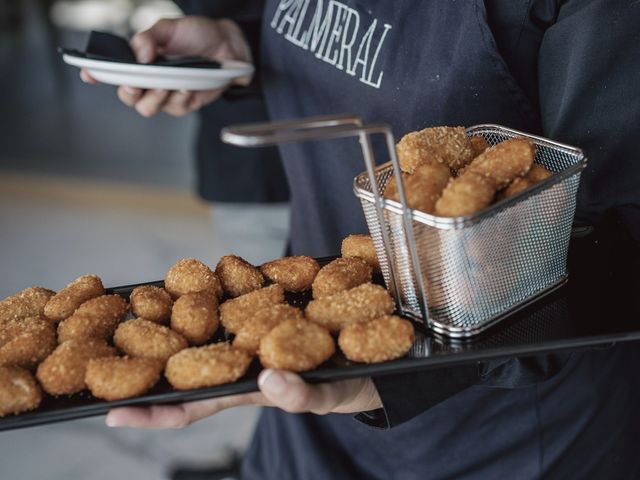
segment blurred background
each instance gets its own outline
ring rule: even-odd
[[[118,102],[113,86],[84,84],[80,81],[77,69],[63,64],[56,46],[84,49],[89,30],[105,30],[128,36],[153,24],[158,18],[179,16],[184,13],[173,2],[158,0],[0,0],[0,299],[34,284],[57,290],[82,274],[97,273],[107,287],[161,279],[171,264],[181,257],[196,257],[214,267],[219,257],[230,252],[218,238],[220,227],[210,220],[217,207],[197,197],[195,186],[197,182],[193,154],[198,125],[197,115],[177,118],[162,114],[147,120]],[[106,428],[103,417],[0,433],[0,479],[109,479],[216,478],[208,469],[227,466],[248,444],[257,411],[246,408],[225,412],[181,431],[138,431]],[[287,226],[282,224],[274,235],[282,245],[252,243],[249,253],[242,253],[255,263],[282,256]],[[247,207],[252,223],[273,222]]]

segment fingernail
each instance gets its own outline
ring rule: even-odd
[[[286,380],[282,374],[273,370],[269,369],[261,374],[259,378],[259,387],[263,390],[273,395],[281,395],[285,390],[287,386]]]
[[[151,56],[150,52],[146,49],[142,51],[141,51],[139,55],[138,60],[141,63],[149,63],[151,60]]]
[[[107,416],[105,422],[108,427],[118,427],[117,422],[116,422],[109,416]]]
[[[124,90],[126,94],[130,95],[134,95],[135,91],[132,87],[127,86],[123,86],[123,90]]]

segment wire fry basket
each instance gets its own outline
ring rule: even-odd
[[[382,260],[385,282],[390,285],[390,258],[399,280],[401,310],[440,334],[457,338],[472,336],[490,327],[502,318],[562,284],[567,278],[566,262],[580,174],[586,163],[583,153],[578,149],[495,125],[481,125],[467,129],[467,135],[481,135],[491,146],[513,137],[526,137],[536,144],[536,162],[556,174],[519,195],[498,202],[483,211],[464,217],[445,218],[410,210],[414,238],[407,236],[403,224],[403,208],[400,203],[384,198],[384,220],[380,222],[374,207],[375,201],[370,180],[365,172],[354,179],[354,192],[361,202],[377,253]],[[375,170],[378,190],[382,192],[393,174],[393,165]],[[386,257],[383,236],[385,229],[391,242],[391,255]],[[415,244],[419,267],[417,274],[411,256],[411,243]]]
[[[400,313],[426,325],[437,333],[454,338],[465,338],[481,332],[509,314],[562,284],[567,279],[566,260],[580,176],[587,159],[579,149],[496,125],[480,125],[467,129],[467,135],[482,135],[491,146],[515,136],[528,138],[536,144],[536,162],[556,174],[517,195],[498,202],[484,210],[468,216],[451,218],[437,217],[408,208],[391,128],[385,124],[364,124],[356,115],[339,115],[226,127],[222,132],[223,141],[240,146],[251,147],[333,138],[358,137],[367,170],[354,179],[354,192],[361,202],[387,287],[394,296]],[[371,140],[372,135],[384,135],[391,165],[376,167]],[[400,202],[383,198],[382,193],[392,175],[396,175]]]

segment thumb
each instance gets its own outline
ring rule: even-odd
[[[146,30],[135,34],[130,41],[130,45],[135,55],[138,62],[143,63],[149,63],[153,61],[159,53],[170,40],[173,34],[175,26],[175,21],[167,19],[157,21],[153,26]]]

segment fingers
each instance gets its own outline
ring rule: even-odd
[[[118,97],[122,103],[129,107],[134,107],[139,100],[142,97],[144,90],[138,88],[134,88],[126,86],[122,86],[118,88],[117,93]]]
[[[342,413],[352,413],[371,410],[381,407],[381,403],[373,382],[369,379],[360,379],[331,383],[312,385],[305,383],[301,377],[291,372],[267,369],[261,372],[258,381],[259,386],[266,399],[275,406],[292,413],[310,412],[318,414],[326,414],[331,412]]]
[[[135,55],[138,62],[143,63],[149,63],[154,60],[158,53],[166,44],[170,42],[172,36],[175,29],[175,20],[164,19],[155,23],[152,27],[145,31],[135,34],[130,41],[130,45]]]
[[[80,72],[80,77],[83,82],[90,84],[94,84],[98,83],[88,72],[86,69],[81,69]]]
[[[167,100],[163,108],[163,111],[174,116],[181,116],[191,112],[190,106],[195,95],[195,92],[191,91],[178,91],[171,94]]]
[[[169,95],[169,92],[165,90],[152,90],[140,91],[139,95],[135,90],[140,90],[138,89],[133,89],[129,91],[132,93],[128,93],[124,86],[121,91],[123,91],[124,103],[136,109],[139,114],[145,117],[150,117],[161,111]],[[120,88],[119,90],[119,97],[120,95]]]
[[[175,405],[156,405],[148,407],[124,407],[111,410],[106,417],[106,424],[111,427],[126,427],[155,429],[182,428],[201,419],[208,417],[228,408],[245,405],[260,405],[265,406],[270,404],[260,392],[255,392],[247,394],[236,395]]]

